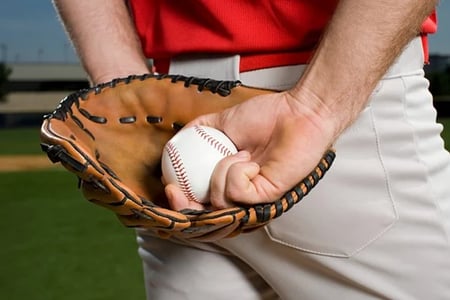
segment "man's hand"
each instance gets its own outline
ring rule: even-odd
[[[324,153],[332,144],[335,130],[326,108],[317,103],[305,105],[288,92],[284,92],[255,97],[241,104],[217,114],[204,115],[186,126],[203,125],[214,127],[224,132],[233,141],[240,152],[235,155],[227,157],[220,161],[215,169],[211,183],[211,206],[216,209],[233,206],[233,202],[244,204],[269,203],[278,199],[285,193],[309,174],[313,170]],[[178,188],[172,185],[167,185],[166,192],[173,209],[191,208],[195,209],[204,208],[201,204],[189,201]]]

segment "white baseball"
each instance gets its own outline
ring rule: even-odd
[[[237,149],[231,140],[222,132],[214,128],[203,126],[193,126],[180,131],[165,145],[162,156],[162,173],[166,184],[173,183],[180,187],[189,200],[193,200],[202,203],[209,203],[209,194],[210,180],[216,164],[222,159],[227,156],[237,153]]]

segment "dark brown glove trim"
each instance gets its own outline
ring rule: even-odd
[[[334,160],[336,155],[334,151],[330,149],[327,151],[318,165],[312,172],[295,187],[290,191],[285,194],[282,198],[272,203],[255,205],[254,207],[256,215],[258,221],[262,223],[270,221],[272,219],[277,217],[291,209],[296,204],[299,202],[314,188],[330,167]],[[283,207],[283,200],[288,204],[285,210]],[[273,217],[271,213],[273,206],[276,212]],[[303,184],[306,188],[306,193],[301,187]],[[244,218],[244,224],[246,221]]]

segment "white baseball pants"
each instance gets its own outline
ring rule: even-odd
[[[399,299],[450,299],[450,154],[445,150],[440,134],[442,126],[436,122],[436,113],[423,71],[423,57],[420,39],[414,39],[376,88],[369,103],[355,123],[340,137],[335,145],[337,155],[335,163],[321,182],[306,198],[287,213],[260,230],[212,244],[173,242],[152,237],[142,230],[138,230],[139,252],[142,258],[148,299],[313,299]],[[237,69],[239,57],[175,61],[171,66],[171,72],[220,79],[239,79],[249,85],[279,89],[286,89],[297,81],[304,66],[278,68],[240,74]]]

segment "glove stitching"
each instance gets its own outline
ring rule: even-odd
[[[180,81],[184,82],[184,87],[189,87],[192,85],[197,85],[198,91],[208,90],[212,93],[216,93],[221,96],[225,97],[231,94],[231,90],[243,84],[239,81],[220,81],[206,78],[188,77],[181,75],[153,74],[148,72],[148,74],[138,75],[132,75],[122,78],[117,78],[105,83],[102,83],[90,88],[80,90],[70,95],[63,99],[52,113],[43,116],[45,120],[53,117],[64,121],[68,113],[71,112],[72,103],[79,107],[79,99],[85,101],[89,98],[89,94],[94,93],[94,95],[98,95],[106,88],[115,88],[120,83],[129,84],[136,80],[143,81],[150,78],[154,78],[160,80],[167,78],[171,79],[172,84]],[[95,116],[89,116],[88,119],[98,123],[106,123],[106,118]]]
[[[137,120],[138,119],[134,116],[130,116],[126,117],[123,117],[119,118],[119,122],[122,124],[131,124],[136,122]]]
[[[330,150],[324,156],[316,168],[304,179],[295,187],[290,191],[285,194],[284,197],[268,205],[266,204],[256,205],[254,208],[255,214],[258,222],[265,222],[270,221],[271,218],[275,218],[281,215],[281,213],[286,212],[292,208],[295,204],[299,202],[310,192],[323,176],[328,169],[331,165],[335,157],[335,152]],[[271,217],[271,211],[272,207],[275,207],[275,215]],[[287,204],[286,205],[286,209],[283,208],[283,203]]]
[[[162,117],[154,116],[148,116],[147,115],[146,120],[149,124],[156,124],[162,122],[163,118]]]

